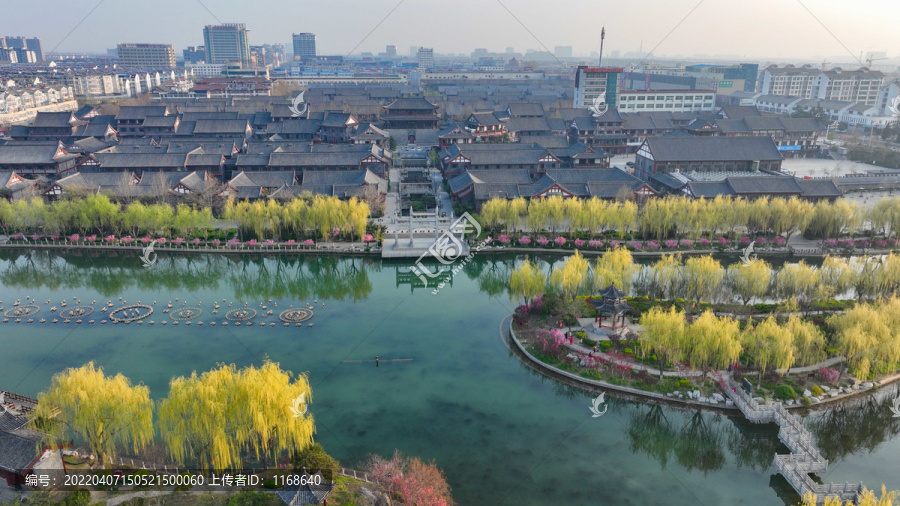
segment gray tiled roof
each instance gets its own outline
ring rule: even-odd
[[[186,166],[187,154],[140,153],[98,153],[93,155],[99,162],[102,169],[108,171],[114,171],[125,169],[166,168],[178,169]]]
[[[0,469],[9,472],[18,473],[30,468],[40,455],[37,449],[42,438],[42,434],[25,429],[20,429],[10,432],[0,431]]]
[[[726,179],[727,183],[735,194],[801,194],[802,192],[796,178],[788,176],[772,176],[770,177],[730,177]]]
[[[120,106],[118,113],[116,115],[116,120],[125,120],[144,119],[150,116],[163,116],[167,114],[166,106]]]
[[[201,135],[206,134],[244,135],[250,123],[246,119],[237,119],[233,120],[197,120],[193,133]]]
[[[53,158],[57,151],[59,145],[0,145],[0,164],[45,164],[68,160],[76,157],[76,155],[68,155],[54,160]]]
[[[232,188],[249,187],[278,188],[286,184],[292,185],[297,182],[296,171],[255,171],[245,172],[243,171],[236,174],[228,183]]]
[[[696,161],[770,161],[783,159],[771,137],[717,137],[675,136],[648,137],[647,142],[655,160],[659,162]]]
[[[37,112],[35,117],[30,126],[35,127],[67,127],[71,128],[74,123],[79,122],[75,118],[73,113],[69,111],[64,112]]]
[[[437,106],[433,105],[432,103],[421,97],[415,98],[399,98],[384,107],[389,110],[391,109],[398,110],[425,110],[432,111],[437,109]]]
[[[798,179],[796,181],[801,190],[804,197],[838,197],[842,196],[842,192],[838,188],[833,180],[829,179],[818,179],[814,180]]]

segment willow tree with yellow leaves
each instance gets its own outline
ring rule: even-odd
[[[825,349],[826,342],[825,337],[821,330],[814,323],[802,320],[798,315],[791,315],[788,319],[784,326],[787,331],[793,338],[793,352],[795,360],[794,363],[803,366],[815,364],[823,360],[826,356]]]
[[[727,317],[717,317],[710,311],[705,311],[689,325],[686,331],[689,348],[686,353],[686,357],[694,366],[698,366],[702,369],[704,379],[709,369],[720,369],[726,367],[738,359],[742,350],[740,339],[739,323],[735,320]]]
[[[684,313],[672,307],[667,311],[659,307],[653,307],[641,316],[640,323],[644,329],[640,336],[643,351],[657,354],[658,362],[659,377],[662,381],[665,364],[669,361],[676,363],[683,360],[689,347],[687,340],[685,317]]]
[[[550,283],[559,289],[561,296],[574,302],[580,289],[584,286],[588,273],[588,262],[577,249],[574,254],[566,259],[563,265],[553,269],[550,278]]]
[[[118,447],[127,446],[136,453],[152,442],[154,434],[153,421],[153,404],[149,396],[149,388],[143,385],[135,385],[127,378],[121,374],[109,376],[91,362],[79,368],[69,368],[53,376],[49,389],[38,395],[38,405],[35,412],[36,420],[42,422],[53,419],[51,423],[41,423],[41,430],[49,430],[49,438],[56,442],[67,441],[74,437],[83,441],[87,444],[92,454],[96,456],[101,467],[116,456]]]
[[[742,303],[746,306],[751,299],[765,297],[769,292],[772,282],[772,267],[762,259],[758,259],[748,264],[740,263],[732,265],[728,270],[727,277],[733,293],[741,299]]]
[[[887,301],[876,304],[860,304],[841,314],[830,317],[827,322],[834,329],[836,346],[846,358],[851,372],[857,379],[866,379],[873,373],[885,373],[894,371],[900,358],[900,299],[893,297]]]
[[[625,247],[620,247],[613,250],[608,249],[605,253],[595,259],[591,288],[593,292],[613,284],[626,293],[630,291],[633,279],[639,268],[634,262],[632,255]]]
[[[312,443],[315,430],[314,420],[311,414],[307,412],[306,406],[313,398],[307,375],[303,374],[292,378],[292,373],[282,370],[277,363],[267,361],[260,367],[250,366],[238,372],[237,383],[236,400],[242,408],[239,421],[246,437],[245,445],[266,468],[268,460],[276,461],[280,454],[298,452]]]
[[[650,267],[650,274],[653,286],[657,294],[661,298],[672,298],[681,285],[682,275],[682,254],[674,254],[664,255]]]
[[[888,492],[885,486],[882,485],[881,492],[881,496],[877,497],[874,491],[864,487],[856,501],[847,500],[846,502],[835,496],[828,496],[824,498],[824,502],[819,501],[816,495],[811,492],[807,492],[802,499],[802,506],[900,506],[900,502],[897,501],[898,495],[897,491]]]
[[[725,275],[725,271],[720,262],[709,255],[692,257],[686,259],[682,271],[684,291],[686,300],[695,300],[698,304],[702,301],[712,302],[717,297]]]
[[[267,362],[259,368],[251,367],[238,371],[234,365],[223,365],[198,375],[195,371],[188,377],[178,377],[171,380],[169,396],[160,401],[158,411],[161,437],[171,458],[181,466],[193,459],[201,469],[222,469],[240,467],[243,452],[252,453],[264,461],[286,451],[298,451],[311,442],[315,423],[305,408],[311,397],[311,390],[306,376],[299,376],[294,380],[276,364]],[[302,416],[294,417],[293,407]]]
[[[775,277],[775,294],[781,297],[786,298],[795,297],[802,308],[806,311],[811,300],[817,297],[817,292],[820,288],[819,277],[819,271],[814,267],[810,266],[802,260],[796,264],[785,264],[780,270]]]
[[[545,273],[535,264],[528,260],[526,260],[517,266],[510,275],[509,286],[510,284],[510,297],[521,296],[523,297],[525,304],[529,304],[534,298],[544,293],[546,288],[547,278]]]
[[[767,369],[770,364],[777,369],[787,370],[795,362],[793,337],[787,328],[779,325],[772,315],[753,326],[749,326],[744,333],[743,349],[760,369],[758,380],[758,386],[760,385]]]

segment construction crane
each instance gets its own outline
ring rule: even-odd
[[[870,56],[865,60],[867,68],[871,69],[872,65],[873,62],[876,61],[890,59],[886,57],[884,57],[874,58]]]
[[[826,65],[830,64],[832,62],[826,61],[828,60],[823,60],[822,64],[821,65],[821,70],[824,71],[826,70]]]

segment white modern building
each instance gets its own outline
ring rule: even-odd
[[[657,91],[651,90],[623,90],[619,92],[617,105],[619,112],[699,112],[716,110],[716,91],[704,90],[661,90]]]
[[[420,47],[417,52],[418,68],[421,70],[433,68],[435,64],[434,57],[433,48],[428,48]]]
[[[591,107],[597,97],[602,96],[605,104],[618,104],[617,95],[619,75],[623,72],[623,68],[617,67],[595,67],[579,66],[576,71],[573,107],[578,108]]]

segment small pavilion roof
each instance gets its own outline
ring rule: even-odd
[[[616,288],[614,283],[598,292],[597,296],[606,299],[622,299],[626,293]]]
[[[590,299],[588,301],[601,313],[619,315],[633,308],[624,302],[617,302],[607,299],[598,300]]]

